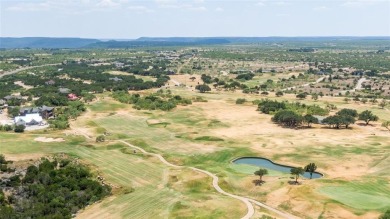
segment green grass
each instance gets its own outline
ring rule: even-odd
[[[326,186],[319,189],[318,191],[323,194],[336,201],[348,206],[356,209],[373,210],[384,210],[390,206],[390,186],[388,182],[384,180],[376,180],[378,181],[362,182],[348,182],[343,184],[339,186]]]
[[[225,141],[221,138],[220,138],[212,136],[200,136],[202,137],[197,137],[193,140],[200,141]]]
[[[116,111],[120,109],[123,109],[128,107],[130,106],[122,103],[116,102],[110,102],[102,100],[97,102],[96,102],[90,105],[89,108],[90,109],[95,112],[111,112]]]

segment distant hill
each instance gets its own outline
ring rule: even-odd
[[[71,38],[61,38],[39,37],[25,37],[21,38],[5,37],[0,37],[0,48],[10,49],[11,48],[81,48],[93,43],[99,42],[101,40],[93,39]]]
[[[148,40],[144,40],[143,38],[140,38],[136,40],[126,41],[117,41],[113,40],[104,42],[97,42],[89,45],[86,47],[93,48],[128,48],[149,47],[153,47],[176,46],[189,46],[204,45],[208,45],[227,44],[231,42],[227,40],[219,38],[207,39],[199,38],[185,39],[187,38],[179,39],[173,39],[161,40],[158,38],[148,38]]]
[[[249,43],[272,43],[295,42],[332,42],[359,41],[363,40],[368,42],[373,40],[380,41],[390,41],[390,37],[383,37],[143,37],[133,40],[114,40],[106,41],[95,39],[71,38],[60,38],[38,37],[12,38],[0,37],[0,48],[6,49],[17,48],[127,48],[150,47],[179,46],[190,46],[213,45]]]

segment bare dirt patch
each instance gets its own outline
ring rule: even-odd
[[[62,142],[66,141],[62,138],[52,138],[42,137],[38,137],[34,139],[35,141],[48,143],[51,142]]]

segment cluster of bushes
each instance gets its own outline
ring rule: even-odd
[[[366,125],[368,125],[370,121],[377,121],[378,119],[379,118],[370,111],[366,110],[362,112],[359,115],[356,110],[350,109],[342,109],[336,113],[336,115],[325,118],[322,122],[323,124],[327,124],[331,127],[339,129],[343,126],[348,129],[349,125],[353,124],[356,122],[356,118],[365,122]]]
[[[21,92],[21,96],[38,97],[40,98],[34,102],[37,105],[60,106],[66,105],[67,101],[66,95],[60,94],[58,90],[62,87],[70,90],[78,96],[86,98],[90,98],[89,93],[101,93],[105,90],[109,91],[128,90],[142,90],[164,86],[169,79],[166,72],[160,69],[155,70],[158,72],[153,73],[152,76],[156,77],[156,81],[147,81],[137,78],[133,75],[121,75],[119,80],[111,80],[115,76],[104,73],[115,68],[111,65],[107,66],[91,66],[86,63],[74,63],[72,62],[61,66],[63,70],[58,72],[56,68],[48,68],[45,73],[35,74],[21,74],[5,76],[0,81],[0,87],[5,88],[0,91],[0,98],[10,94],[14,91],[21,88],[19,85],[14,85],[14,81],[21,81],[27,85],[32,86],[32,88]],[[24,100],[13,99],[8,102],[8,106],[20,106]],[[48,85],[44,84],[51,79],[54,83]],[[70,78],[61,78],[66,75]],[[84,81],[88,81],[91,83],[84,83]]]
[[[287,110],[292,111],[296,113],[301,114],[319,115],[324,116],[328,114],[330,110],[319,107],[321,106],[315,105],[310,105],[302,104],[298,102],[291,103],[287,101],[282,101],[280,102],[275,100],[261,99],[263,100],[256,101],[253,103],[258,104],[258,110],[266,114],[273,114],[281,110]]]
[[[322,124],[327,125],[332,128],[339,129],[343,127],[348,128],[350,125],[355,123],[357,119],[365,121],[366,125],[368,125],[370,121],[377,121],[379,118],[370,111],[366,110],[359,114],[356,110],[350,109],[343,109],[339,111],[334,115],[324,118],[321,122]],[[279,111],[273,116],[272,121],[274,122],[290,128],[297,127],[306,124],[309,128],[312,123],[313,124],[319,123],[319,119],[310,114],[302,115],[294,111],[285,109]]]
[[[190,99],[184,98],[178,95],[172,95],[169,90],[164,93],[164,90],[160,90],[156,93],[151,94],[144,96],[139,95],[141,94],[130,94],[124,91],[119,91],[112,93],[112,97],[120,102],[129,104],[133,104],[135,109],[142,110],[140,109],[151,110],[155,110],[160,109],[158,110],[168,111],[174,109],[178,105],[188,105],[193,103]]]
[[[60,129],[65,129],[69,127],[69,119],[75,119],[79,116],[86,110],[85,104],[83,102],[79,101],[70,101],[67,106],[56,108],[55,118],[51,120],[47,121],[49,122],[51,127],[53,128]]]
[[[10,125],[6,124],[4,125],[0,125],[0,131],[8,132],[14,130],[16,132],[20,132],[18,133],[24,132],[24,131],[26,127],[23,125]]]
[[[307,114],[303,116],[293,111],[289,110],[281,110],[276,113],[272,119],[273,122],[277,123],[290,128],[301,126],[302,124],[306,123],[309,128],[312,123],[317,123],[319,122],[317,118],[309,114]]]
[[[9,124],[1,125],[0,123],[0,131],[6,131],[4,132],[12,131],[13,130],[13,126],[11,125],[7,125]]]
[[[245,80],[249,80],[254,79],[252,78],[256,75],[253,73],[246,73],[244,74],[240,74],[236,76],[237,81],[238,80],[242,80],[240,79]]]
[[[1,188],[0,190],[0,218],[70,218],[81,209],[100,200],[111,193],[111,188],[106,185],[102,185],[98,182],[93,180],[90,171],[85,167],[66,159],[51,161],[43,158],[38,166],[31,165],[27,169],[25,176],[17,175],[12,176],[0,184],[0,188],[8,187],[8,191],[12,191],[10,195],[6,196]]]
[[[236,100],[236,104],[244,104],[246,101],[246,99],[244,98],[239,98]]]

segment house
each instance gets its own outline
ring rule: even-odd
[[[72,91],[70,89],[66,88],[59,88],[59,93],[64,94],[68,94]]]
[[[28,114],[24,116],[18,116],[14,118],[14,121],[15,125],[22,125],[26,126],[35,125],[40,125],[42,123],[43,119],[38,113],[34,114]]]
[[[109,80],[112,80],[116,82],[122,81],[122,79],[117,77],[113,77],[115,78],[109,78]]]
[[[72,93],[68,94],[68,100],[72,100],[73,101],[78,99],[79,97],[75,94]]]
[[[52,107],[50,107],[43,105],[45,106],[40,107],[40,115],[44,118],[46,119],[51,117],[54,116],[54,109],[56,108]]]
[[[29,114],[38,114],[45,119],[47,119],[53,116],[54,116],[54,107],[49,107],[44,105],[40,107],[24,107],[19,110],[20,117],[21,116],[25,116]]]
[[[8,101],[12,99],[16,99],[21,100],[24,98],[20,96],[10,95],[6,95],[8,96],[3,97],[3,100]]]
[[[55,81],[53,80],[48,80],[50,81],[46,81],[45,84],[48,85],[55,85]]]
[[[116,62],[113,64],[117,67],[115,68],[122,68],[124,65],[125,64],[120,62]]]

